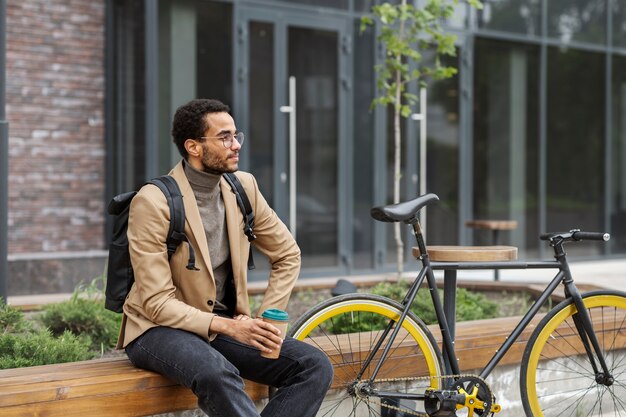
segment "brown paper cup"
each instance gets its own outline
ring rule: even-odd
[[[278,321],[265,318],[262,318],[264,321],[273,325],[281,331],[280,337],[284,340],[288,325],[288,321]],[[280,351],[280,347],[277,349],[275,349],[270,353],[261,352],[261,356],[266,358],[275,359],[279,358]]]

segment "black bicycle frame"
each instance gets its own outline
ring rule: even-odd
[[[418,222],[414,229],[421,256],[422,268],[409,289],[402,303],[404,308],[397,323],[403,322],[418,291],[426,277],[442,337],[442,342],[444,357],[450,367],[451,374],[461,374],[450,330],[454,323],[455,317],[447,318],[442,305],[433,271],[438,270],[526,269],[559,269],[557,273],[493,356],[482,370],[479,376],[484,379],[490,374],[536,315],[561,282],[565,287],[565,295],[572,299],[577,309],[573,319],[594,370],[598,375],[598,370],[593,353],[594,349],[606,378],[610,378],[610,374],[592,325],[591,319],[585,307],[580,293],[574,283],[561,242],[555,245],[555,261],[508,262],[430,262]],[[380,339],[369,354],[357,378],[360,379],[393,328],[379,361],[371,376],[370,381],[375,379],[400,329],[400,324],[394,328],[392,319]],[[382,397],[422,400],[426,397],[422,394],[409,394],[377,391],[369,394]]]

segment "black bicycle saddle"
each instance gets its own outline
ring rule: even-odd
[[[412,200],[391,205],[377,207],[371,208],[371,216],[376,220],[384,222],[399,222],[401,221],[410,224],[414,224],[417,220],[417,214],[419,210],[431,202],[439,200],[438,195],[431,193],[429,193]]]

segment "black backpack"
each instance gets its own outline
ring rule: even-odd
[[[115,312],[121,313],[126,297],[134,282],[134,274],[131,263],[128,245],[127,232],[130,203],[138,191],[132,191],[115,196],[108,205],[108,213],[114,216],[112,236],[110,241],[105,296],[105,308]],[[170,176],[161,176],[146,182],[155,185],[164,193],[168,203],[170,212],[170,224],[166,242],[167,246],[168,258],[172,257],[179,245],[183,242],[187,243],[189,250],[187,269],[196,270],[195,263],[195,253],[184,232],[185,214],[181,192],[175,180]],[[244,218],[244,231],[250,242],[257,238],[253,233],[254,221],[254,215],[250,203],[244,190],[236,175],[227,172],[224,176],[236,195],[236,199]],[[254,262],[250,251],[248,263],[248,269],[254,269]]]

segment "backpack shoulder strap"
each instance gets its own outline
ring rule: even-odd
[[[248,238],[249,242],[251,242],[257,238],[253,231],[254,225],[254,213],[246,193],[242,185],[237,176],[233,173],[224,173],[224,177],[234,191],[238,205],[243,215],[244,221],[244,232]],[[248,269],[251,270],[255,269],[251,245],[248,260]]]
[[[250,202],[244,189],[237,176],[233,173],[226,173],[224,176],[235,193],[237,202],[244,217],[244,232],[250,242],[256,239],[256,237],[253,232],[254,224],[254,214]]]
[[[186,242],[189,249],[189,256],[187,269],[198,270],[195,266],[195,253],[184,232],[185,214],[184,206],[181,193],[177,183],[171,176],[166,175],[149,180],[148,183],[155,185],[162,191],[166,198],[170,211],[170,223],[166,242],[168,254],[168,259],[171,259],[177,248],[182,242]]]

